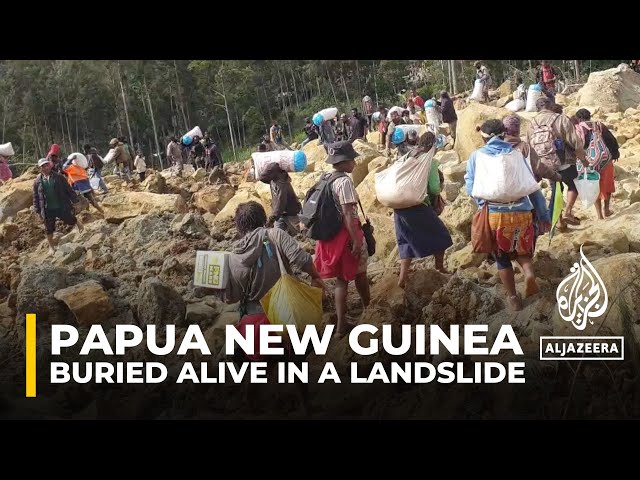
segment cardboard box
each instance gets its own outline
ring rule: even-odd
[[[218,289],[225,289],[228,283],[229,273],[229,253],[221,251],[197,251],[196,256],[196,260],[194,280],[194,286],[204,287]]]

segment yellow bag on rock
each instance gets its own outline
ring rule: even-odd
[[[276,244],[271,242],[275,248],[282,276],[260,301],[267,317],[272,324],[295,325],[298,331],[302,331],[306,325],[314,325],[319,328],[322,323],[323,310],[322,305],[322,289],[310,286],[298,280],[287,272]]]

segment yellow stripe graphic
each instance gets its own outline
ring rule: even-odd
[[[26,397],[36,397],[36,314],[27,314],[26,317]]]

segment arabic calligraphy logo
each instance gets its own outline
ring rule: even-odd
[[[592,319],[599,317],[606,311],[608,304],[608,295],[603,281],[593,266],[585,256],[581,245],[580,250],[581,260],[570,268],[571,274],[564,279],[559,285],[556,294],[560,314],[563,320],[571,322],[577,330],[584,330],[588,322],[593,324]]]

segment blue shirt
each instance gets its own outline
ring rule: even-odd
[[[508,204],[501,204],[489,203],[489,213],[495,213],[518,212],[528,212],[535,209],[538,216],[542,221],[549,222],[551,221],[550,213],[547,207],[546,202],[541,190],[536,190],[535,192],[516,201]],[[467,162],[465,180],[467,193],[472,196],[475,173],[476,157],[477,152],[481,151],[486,154],[494,156],[511,152],[513,149],[512,145],[499,137],[494,137],[482,148],[473,152]],[[473,198],[481,209],[484,206],[485,200],[477,198]]]

